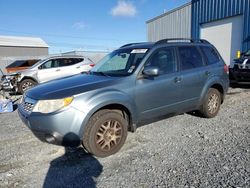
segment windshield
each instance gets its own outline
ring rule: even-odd
[[[148,50],[149,49],[118,49],[109,54],[102,59],[91,71],[91,73],[95,74],[95,73],[104,75],[113,76],[127,76],[133,73],[136,69],[146,54]]]

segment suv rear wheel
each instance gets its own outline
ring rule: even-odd
[[[204,117],[208,118],[212,118],[216,116],[217,115],[220,108],[221,102],[221,94],[217,89],[211,88],[209,89],[203,104],[201,108],[200,112]]]
[[[118,152],[123,145],[126,139],[127,135],[128,123],[126,119],[118,112],[110,110],[101,110],[94,114],[90,119],[87,125],[86,126],[83,137],[83,145],[87,151],[96,156],[101,157],[106,157],[115,153]]]
[[[33,81],[35,80],[29,79],[24,79],[24,80],[20,82],[18,89],[18,91],[22,94],[29,89],[35,86],[36,84],[37,86],[37,82]]]

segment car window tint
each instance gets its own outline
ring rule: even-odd
[[[33,66],[35,64],[39,61],[41,61],[39,59],[37,60],[32,60],[28,61],[29,66]]]
[[[55,59],[53,60],[49,60],[42,65],[41,68],[44,69],[51,68],[55,68],[60,66],[60,59]]]
[[[66,66],[70,66],[75,64],[74,58],[68,58],[66,59],[62,58],[64,59],[59,59],[57,60],[59,64],[58,66],[61,67]]]
[[[40,67],[43,69],[52,68],[52,60],[50,60],[46,62]]]
[[[181,70],[186,70],[203,66],[202,56],[201,55],[196,47],[192,46],[185,46],[183,47],[179,47],[179,51],[181,63]]]
[[[72,60],[76,63],[79,63],[83,61],[85,59],[81,58],[75,58]]]
[[[133,60],[132,65],[133,65],[137,66],[136,67],[140,64],[142,60],[145,55],[146,54],[140,53],[136,53],[135,55],[134,53],[134,58],[132,58],[132,62]]]
[[[26,62],[23,60],[18,60],[14,62],[7,66],[6,68],[12,68],[21,66]]]
[[[177,65],[175,56],[174,49],[170,48],[164,48],[159,50],[155,53],[153,55],[150,59],[146,66],[154,66],[159,68],[159,73],[160,75],[174,72],[176,71]]]
[[[29,66],[29,61],[25,61],[22,65],[22,66],[26,67],[24,66]]]
[[[207,59],[207,64],[210,65],[218,63],[220,60],[220,59],[217,53],[212,47],[203,46],[201,47],[202,51]]]

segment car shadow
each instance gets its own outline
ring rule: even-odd
[[[137,124],[137,128],[139,128],[149,124],[157,122],[170,118],[181,115],[183,115],[183,113],[179,114],[173,113],[169,113],[171,114],[161,115],[163,116],[159,116],[152,118],[148,118],[147,120],[147,118],[142,121],[138,122]]]
[[[186,114],[196,117],[205,119],[205,117],[197,110],[193,111],[191,111],[186,113]]]
[[[12,100],[13,104],[13,112],[17,110],[18,106],[19,102],[20,104],[20,98],[22,97],[17,97],[19,98],[14,98],[16,99]]]
[[[250,89],[250,83],[248,84],[241,84],[231,83],[230,86],[232,88],[239,88],[246,89]]]
[[[44,188],[57,187],[82,187],[95,188],[96,186],[95,178],[96,178],[102,173],[103,167],[96,158],[91,155],[86,153],[83,148],[74,148],[66,147],[64,155],[51,161],[49,170],[48,170],[43,186]]]

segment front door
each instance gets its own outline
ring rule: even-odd
[[[68,75],[67,72],[66,67],[64,67],[64,58],[59,58],[57,59],[51,59],[47,61],[40,66],[38,70],[37,77],[39,82],[41,83],[45,82],[59,78],[60,78],[64,77]]]
[[[145,66],[151,66],[159,68],[159,75],[154,77],[145,77],[141,78],[136,81],[136,102],[137,108],[139,112],[140,119],[151,118],[166,114],[170,112],[173,112],[177,110],[178,103],[180,99],[179,84],[179,77],[176,76],[177,72],[177,60],[175,50],[176,49],[168,47],[169,48],[161,48],[155,51],[146,63]]]

